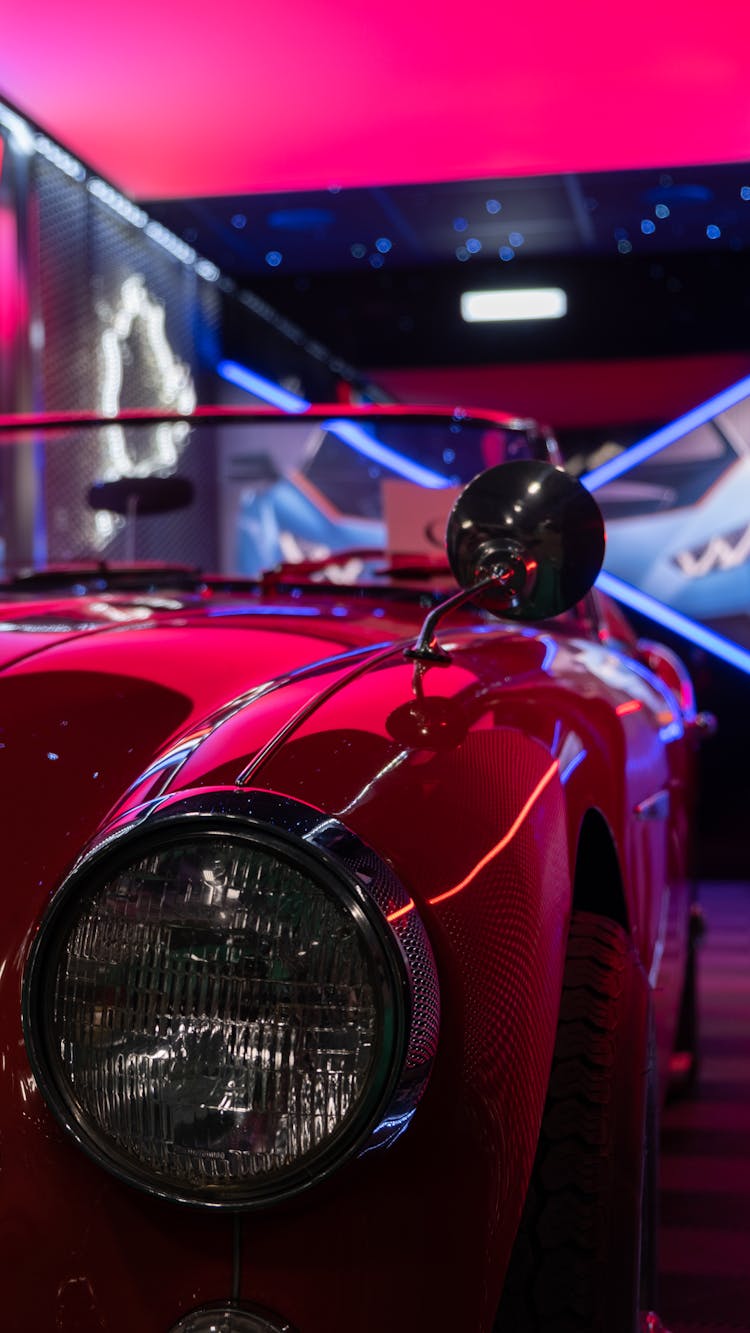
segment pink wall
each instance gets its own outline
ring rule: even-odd
[[[750,353],[625,360],[494,366],[392,369],[369,368],[368,375],[400,401],[493,408],[540,419],[559,429],[650,421],[669,420],[694,407],[728,385],[750,374]]]

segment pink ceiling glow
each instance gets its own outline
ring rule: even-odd
[[[721,6],[664,0],[648,5],[605,4],[600,0],[449,4],[434,0],[291,0],[265,5],[239,0],[102,4],[100,0],[33,0],[10,7],[3,19],[0,92],[127,192],[141,198],[247,193],[750,160],[750,99],[747,81],[750,17],[748,0],[726,0]]]

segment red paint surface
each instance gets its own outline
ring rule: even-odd
[[[196,0],[161,7],[134,0],[126,7],[79,0],[73,12],[52,0],[39,0],[30,7],[13,6],[3,18],[2,92],[130,193],[144,197],[239,193],[743,160],[750,157],[750,119],[747,108],[747,52],[750,41],[750,10],[744,0],[729,0],[719,9],[687,10],[682,0],[666,0],[647,11],[584,0],[571,7],[545,0],[533,6],[504,6],[480,0],[466,9],[383,0],[376,4],[289,0],[282,10],[230,0],[210,10]]]
[[[0,1100],[1,1182],[12,1222],[1,1236],[7,1271],[19,1275],[4,1306],[8,1327],[164,1332],[186,1309],[230,1293],[230,1226],[225,1218],[153,1201],[93,1166],[55,1125],[30,1075],[20,1031],[17,996],[26,953],[49,893],[81,846],[132,781],[131,805],[143,797],[138,777],[165,745],[204,736],[183,768],[161,773],[172,789],[237,781],[254,759],[250,785],[289,794],[336,816],[389,860],[424,920],[438,961],[444,1018],[434,1074],[413,1124],[393,1148],[357,1159],[305,1197],[246,1219],[242,1296],[279,1311],[306,1333],[469,1329],[489,1333],[530,1170],[552,1048],[570,905],[571,866],[583,813],[594,803],[607,815],[623,858],[627,899],[645,956],[653,943],[650,909],[657,907],[645,862],[661,868],[659,842],[666,829],[655,821],[636,850],[629,811],[665,783],[680,748],[658,742],[660,696],[644,683],[643,723],[631,739],[616,717],[629,677],[613,667],[613,650],[561,628],[556,654],[549,654],[551,634],[480,625],[470,608],[454,614],[451,665],[422,673],[420,702],[440,702],[434,745],[421,713],[412,740],[403,734],[403,709],[414,706],[414,670],[399,648],[305,677],[301,699],[295,682],[210,720],[216,705],[290,665],[300,666],[382,633],[414,637],[423,611],[405,599],[391,623],[366,616],[367,601],[354,602],[345,627],[333,620],[325,590],[311,583],[305,599],[320,608],[319,636],[292,634],[283,614],[261,625],[210,619],[211,604],[179,614],[155,612],[151,628],[63,634],[23,661],[30,636],[7,630],[7,641],[25,640],[0,675],[4,725],[0,786],[8,829],[27,829],[33,814],[35,836],[7,839],[0,976],[0,1052],[5,1094]],[[572,745],[587,756],[564,786],[557,776]],[[45,1226],[44,1262],[33,1238]],[[409,1245],[393,1242],[407,1226]],[[675,787],[674,818],[683,810]],[[672,900],[680,896],[675,867]]]

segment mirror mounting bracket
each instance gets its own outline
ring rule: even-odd
[[[437,626],[444,616],[468,602],[477,594],[491,588],[499,590],[505,587],[509,603],[513,600],[515,590],[512,585],[516,572],[516,568],[500,566],[469,587],[463,588],[440,603],[429,612],[424,621],[419,635],[415,643],[404,650],[404,656],[407,660],[438,665],[449,665],[451,661],[451,654],[439,645],[435,637]]]

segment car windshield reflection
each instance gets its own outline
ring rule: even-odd
[[[79,419],[0,433],[0,525],[4,577],[62,566],[61,577],[76,564],[158,561],[252,579],[282,564],[314,564],[324,570],[327,559],[351,552],[354,557],[333,577],[351,579],[366,568],[361,552],[419,556],[423,564],[443,560],[445,520],[457,491],[483,469],[514,458],[550,457],[550,444],[532,424],[448,412],[425,414],[332,413],[330,409],[295,417],[270,411],[195,416],[84,422]]]

